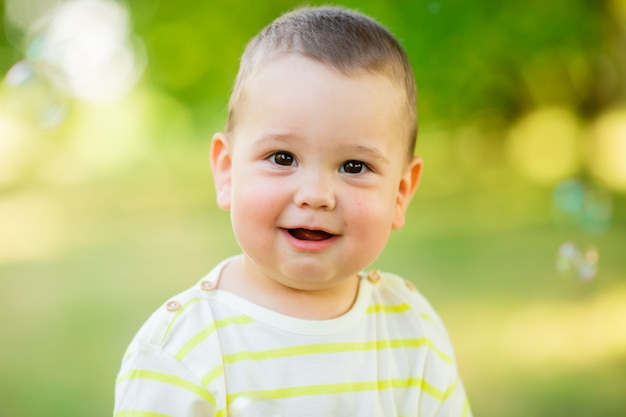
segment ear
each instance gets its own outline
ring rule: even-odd
[[[392,223],[392,229],[398,229],[402,228],[405,222],[405,214],[409,204],[418,185],[421,176],[423,164],[422,158],[414,157],[409,163],[399,184],[397,193],[394,216]]]
[[[224,210],[229,210],[231,203],[231,175],[232,161],[230,153],[230,144],[225,134],[219,132],[214,134],[211,145],[210,156],[210,160],[217,197],[217,203],[218,207]]]

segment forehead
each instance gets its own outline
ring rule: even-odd
[[[240,117],[239,122],[244,128],[246,123],[270,122],[297,127],[302,122],[316,118],[337,129],[343,130],[366,125],[370,128],[379,130],[384,129],[397,131],[404,123],[404,113],[406,98],[405,91],[383,74],[360,71],[352,75],[345,75],[334,68],[296,54],[289,54],[263,63],[247,80],[244,93],[238,106]]]

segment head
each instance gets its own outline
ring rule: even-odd
[[[413,157],[417,134],[416,86],[412,69],[405,52],[394,36],[384,27],[374,20],[362,14],[336,7],[300,8],[282,16],[266,27],[250,41],[241,59],[240,67],[229,102],[226,134],[232,136],[236,130],[241,111],[241,106],[245,102],[247,87],[258,72],[267,62],[288,54],[298,54],[330,67],[344,75],[350,77],[366,73],[384,76],[405,93],[404,105],[399,116],[399,122],[404,132],[402,137],[406,140],[407,158]]]
[[[340,285],[375,260],[382,251],[392,229],[403,227],[406,209],[420,178],[421,160],[413,156],[415,129],[415,87],[404,53],[393,37],[377,23],[361,15],[340,9],[301,9],[282,17],[262,31],[246,50],[233,94],[227,130],[213,136],[211,160],[220,208],[230,210],[234,233],[244,253],[250,275],[267,278],[286,287],[302,290],[324,290]]]

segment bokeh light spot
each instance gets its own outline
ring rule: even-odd
[[[592,279],[596,276],[599,257],[598,249],[593,246],[589,246],[583,250],[579,246],[572,242],[565,242],[558,247],[555,265],[557,271],[564,276],[574,277],[583,281],[588,281]]]
[[[58,2],[29,0],[22,3],[11,1],[7,4],[7,20],[21,33],[14,38],[21,38],[17,47],[24,50],[26,60],[34,66],[49,68],[54,77],[48,77],[58,90],[69,96],[92,102],[114,102],[124,96],[136,83],[144,70],[146,61],[142,43],[131,36],[130,19],[127,9],[120,3],[113,0],[73,0]],[[23,71],[24,64],[20,64],[13,72]],[[14,79],[20,75],[10,74],[10,78]]]
[[[588,233],[597,234],[606,233],[609,229],[612,221],[613,207],[611,194],[604,188],[594,184],[587,184],[581,181],[573,179],[569,179],[558,184],[554,189],[552,194],[553,212],[555,219],[557,223],[576,228]]]
[[[608,112],[599,117],[591,127],[589,157],[589,167],[592,175],[600,181],[604,182],[608,187],[617,191],[626,191],[626,108],[620,108]]]
[[[552,185],[574,174],[580,167],[580,153],[579,149],[580,129],[576,116],[566,109],[558,108],[543,108],[530,113],[513,125],[508,134],[506,146],[507,154],[513,165],[524,175],[530,179],[539,183]]]
[[[555,188],[553,194],[553,200],[555,208],[559,211],[565,213],[575,215],[582,210],[584,199],[584,186],[580,181],[574,180],[567,180],[558,184]]]
[[[13,43],[15,47],[21,47],[21,43],[25,34],[33,27],[46,18],[54,13],[54,10],[65,0],[5,0],[5,23],[6,21],[5,33],[9,41]]]
[[[63,92],[59,90],[53,81],[52,68],[43,65],[37,65],[27,61],[19,61],[6,74],[4,81],[7,88],[4,95],[4,102],[5,108],[8,112],[27,123],[46,129],[57,127],[68,117],[68,101]]]

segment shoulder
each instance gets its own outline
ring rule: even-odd
[[[406,338],[412,338],[416,341],[418,346],[424,346],[438,358],[437,362],[449,370],[450,366],[454,367],[456,361],[453,346],[445,326],[440,316],[430,303],[411,281],[392,273],[384,272],[378,272],[381,280],[376,284],[373,292],[376,299],[378,318],[386,323],[386,327],[397,337]]]
[[[382,311],[394,312],[392,306],[396,306],[397,309],[405,312],[405,314],[387,314],[389,320],[401,319],[413,326],[417,326],[428,334],[440,340],[445,344],[449,344],[449,338],[444,324],[439,314],[433,307],[429,301],[411,281],[394,273],[377,271],[381,280],[374,285],[374,296],[378,304],[386,306]]]
[[[208,281],[202,280],[192,287],[168,299],[152,313],[136,334],[129,348],[127,356],[136,348],[164,350],[174,352],[183,344],[203,329],[210,325],[213,320],[210,304],[210,297],[213,289]]]
[[[121,365],[116,382],[115,410],[147,409],[172,410],[202,409],[206,415],[214,415],[215,409],[224,409],[225,403],[223,381],[218,378],[207,380],[205,376],[214,368],[219,367],[222,358],[218,355],[205,355],[200,359],[186,357],[189,350],[189,341],[214,320],[210,314],[210,301],[200,282],[195,286],[168,299],[147,320],[136,335],[128,348]],[[166,415],[175,415],[168,411]]]
[[[192,287],[166,300],[149,318],[144,324],[134,338],[129,350],[138,345],[149,346],[172,351],[211,324],[214,320],[211,306],[213,297],[221,271],[230,258],[224,260],[217,265]]]
[[[412,281],[390,272],[378,272],[380,275],[380,283],[378,291],[382,297],[389,299],[394,299],[405,302],[418,311],[425,313],[431,313],[438,318],[438,315],[428,300],[421,292]]]

